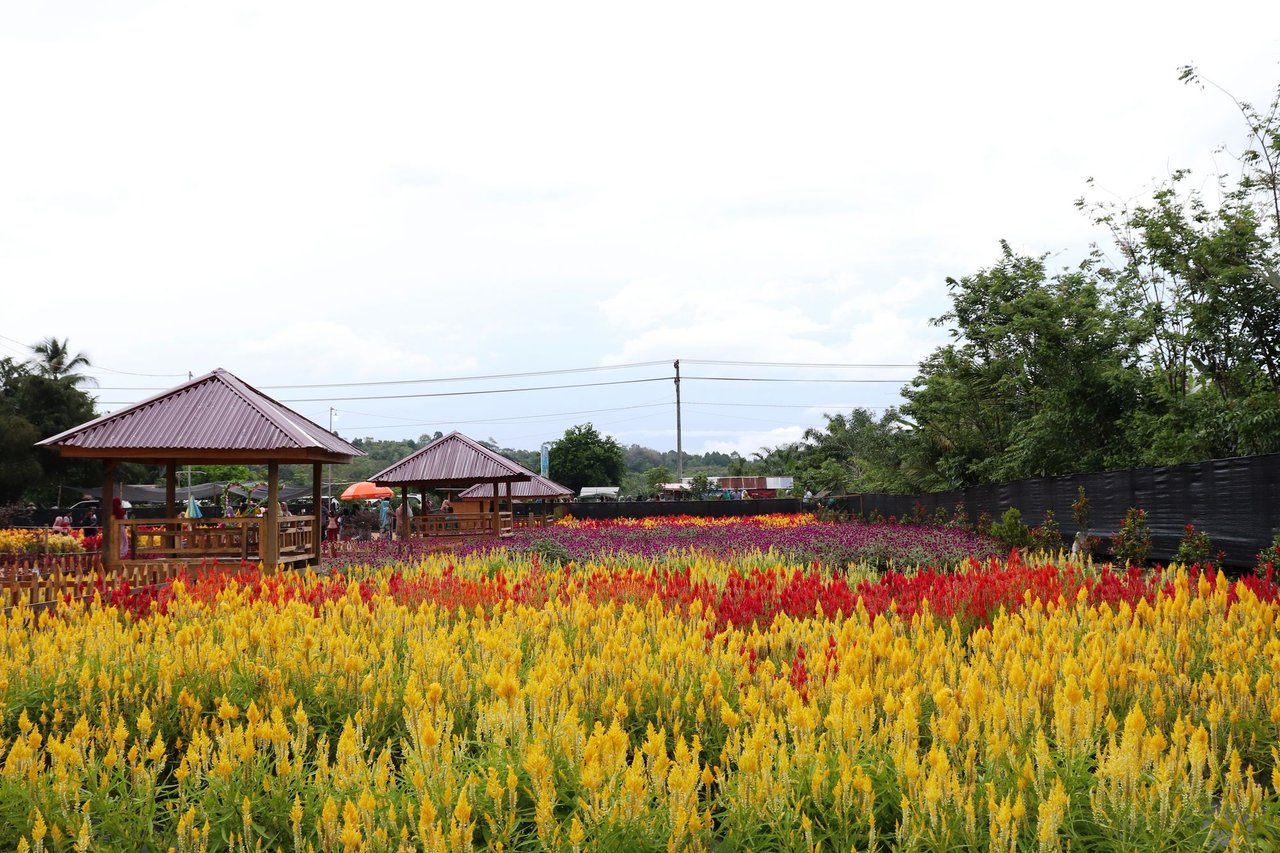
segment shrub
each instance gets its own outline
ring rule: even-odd
[[[1044,519],[1041,525],[1030,530],[1030,545],[1037,550],[1050,553],[1054,553],[1063,549],[1064,545],[1060,528],[1055,518],[1052,510],[1045,510]]]
[[[983,511],[979,516],[975,524],[975,529],[977,533],[984,535],[991,535],[993,523],[991,516],[988,512]]]
[[[1076,500],[1072,502],[1072,509],[1073,519],[1079,529],[1087,532],[1089,525],[1090,505],[1083,486],[1079,486]]]
[[[1273,539],[1271,545],[1267,548],[1259,552],[1256,556],[1256,571],[1259,576],[1265,576],[1269,566],[1273,567],[1280,563],[1280,533],[1277,533]]]
[[[1146,516],[1145,510],[1131,507],[1127,510],[1119,530],[1112,538],[1113,551],[1116,562],[1122,565],[1142,565],[1146,560],[1151,548],[1151,538]]]
[[[1202,531],[1196,531],[1194,524],[1188,522],[1184,528],[1184,533],[1174,558],[1175,562],[1187,565],[1206,562],[1212,553],[1212,547],[1209,535]]]
[[[539,538],[530,543],[529,550],[538,556],[542,563],[562,565],[571,561],[572,557],[567,547],[562,543],[550,538]]]
[[[991,526],[991,535],[1006,545],[1011,548],[1026,548],[1031,542],[1030,532],[1027,527],[1022,521],[1020,510],[1010,506],[1003,515],[1001,521]]]

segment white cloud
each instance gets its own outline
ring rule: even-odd
[[[1066,11],[1007,2],[873,7],[827,2],[779,7],[658,2],[635,8],[584,2],[465,4],[190,3],[61,1],[0,7],[0,104],[8,130],[0,140],[0,279],[6,294],[0,336],[28,343],[57,334],[107,368],[154,376],[102,382],[122,389],[158,385],[221,365],[259,386],[518,372],[678,358],[821,363],[913,363],[946,338],[926,320],[947,310],[945,280],[995,262],[1002,237],[1021,251],[1078,256],[1098,234],[1071,204],[1092,174],[1104,189],[1132,196],[1176,166],[1214,175],[1213,147],[1241,138],[1241,120],[1226,97],[1178,84],[1176,66],[1190,61],[1241,97],[1265,102],[1277,78],[1280,10],[1233,0],[1209,10],[1182,0],[1151,9],[1089,0]],[[674,390],[658,383],[469,397],[347,401],[371,426],[492,420],[496,440],[536,444],[588,416],[532,417],[613,407],[625,427],[662,430],[653,440],[673,444],[673,412],[625,409]],[[756,442],[756,431],[820,425],[815,399],[890,405],[898,386],[689,382],[686,401],[758,403],[760,409],[688,408],[688,430],[731,430],[718,440]],[[148,391],[114,390],[102,400],[138,399]]]
[[[737,453],[744,458],[750,458],[762,449],[771,449],[803,440],[804,429],[798,426],[788,426],[765,431],[757,431],[744,433],[731,440],[710,440],[703,442],[700,452],[708,452]]]

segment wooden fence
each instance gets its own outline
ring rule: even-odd
[[[430,538],[434,537],[459,536],[507,535],[511,532],[513,524],[511,512],[499,512],[498,517],[498,530],[494,529],[494,513],[464,512],[446,513],[434,512],[429,514],[417,516],[410,520],[411,536]]]
[[[190,563],[205,559],[258,560],[261,555],[261,537],[267,526],[266,518],[249,517],[245,518],[192,518],[130,519],[115,522],[117,534],[122,530],[128,545],[128,559],[185,560]],[[278,520],[279,563],[313,561],[316,554],[316,516],[286,516]]]
[[[127,586],[131,592],[162,588],[189,571],[188,563],[162,562],[128,563],[107,572],[100,563],[87,567],[77,562],[32,561],[9,563],[0,570],[0,607],[10,609],[24,602],[33,607],[47,607],[59,604],[90,601],[97,592],[105,598]]]
[[[36,570],[47,573],[57,570],[65,572],[85,572],[101,567],[101,555],[97,551],[82,553],[40,553],[36,554],[14,553],[0,553],[0,579],[30,572]]]

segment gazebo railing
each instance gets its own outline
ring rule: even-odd
[[[119,544],[121,535],[127,536],[127,547],[121,551],[121,558],[131,560],[176,560],[192,562],[213,558],[256,560],[262,557],[262,536],[268,522],[264,517],[241,517],[223,518],[196,518],[127,519],[114,521],[115,542]],[[284,516],[278,523],[279,562],[286,563],[315,558],[317,554],[316,516]]]
[[[451,513],[433,512],[429,514],[414,517],[411,521],[411,535],[421,537],[456,536],[475,536],[501,534],[508,534],[512,531],[513,523],[512,512],[501,512],[497,514],[498,530],[494,530],[495,514],[484,512],[457,512]]]
[[[550,509],[544,512],[532,512],[515,516],[514,521],[514,527],[519,528],[540,528],[549,526],[555,523],[556,517]]]

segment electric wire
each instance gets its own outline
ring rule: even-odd
[[[434,392],[414,394],[388,395],[373,395],[338,397],[284,398],[279,402],[289,403],[363,400],[384,400],[468,396],[487,394],[514,393],[533,391],[610,386],[669,381],[669,377],[655,377],[626,380],[618,380],[605,382],[542,386],[533,386],[517,388],[472,390],[470,391]]]
[[[618,364],[522,372],[463,376],[346,382],[279,384],[256,386],[263,390],[371,387],[477,381],[571,374],[671,365],[670,359]],[[828,369],[864,369],[909,368],[919,366],[915,364],[863,363],[821,363],[709,360],[689,359],[682,363],[729,366],[784,367],[798,367]],[[99,391],[162,391],[168,389],[152,386],[100,386]],[[809,381],[813,382],[838,380],[810,380],[775,377],[762,379],[758,381]],[[840,381],[895,382],[900,380],[849,379]],[[179,376],[185,374],[127,374],[146,376]],[[695,377],[682,375],[681,378],[715,378],[719,377]]]
[[[681,381],[690,380],[736,382],[789,383],[822,383],[853,384],[905,384],[911,382],[911,379],[821,379],[770,377],[737,377],[715,376],[695,376],[681,374]]]
[[[734,366],[786,367],[849,369],[909,368],[918,367],[918,363],[825,363],[791,362],[746,361],[699,359],[681,359],[683,364]]]
[[[658,402],[597,409],[529,415],[464,420],[450,419],[446,421],[438,421],[356,426],[348,426],[343,429],[348,432],[376,429],[395,429],[418,426],[438,426],[444,424],[474,424],[524,422],[533,422],[552,418],[632,410],[644,408],[665,407],[673,404],[669,401]],[[378,415],[369,415],[373,417],[383,417]]]
[[[85,376],[91,376],[95,370],[115,374],[153,378],[170,378],[187,377],[188,373],[175,373],[171,374],[157,373],[143,373],[117,370],[90,363],[82,372]],[[0,339],[13,343],[29,352],[33,352],[35,347],[4,335],[0,335]],[[166,390],[164,389],[131,389],[121,389],[122,390]]]

